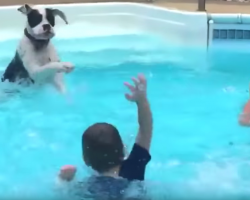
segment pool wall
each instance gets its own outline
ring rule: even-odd
[[[208,45],[209,49],[212,49],[213,47],[222,46],[221,44],[232,46],[236,47],[238,45],[240,51],[240,49],[245,50],[246,49],[241,47],[245,46],[250,47],[250,15],[244,14],[208,14],[208,26],[209,32]]]
[[[163,8],[145,4],[133,3],[113,3],[95,3],[73,4],[69,4],[47,5],[47,7],[57,8],[63,10],[68,17],[69,25],[64,25],[62,20],[57,17],[57,37],[61,38],[84,37],[92,37],[98,35],[136,34],[145,33],[158,35],[164,38],[170,44],[182,46],[198,46],[204,49],[211,49],[217,43],[223,41],[229,42],[242,41],[250,41],[250,15],[238,14],[208,14],[205,12],[189,12]],[[5,20],[0,20],[0,39],[3,40],[15,38],[19,38],[22,34],[25,23],[25,17],[16,9],[20,6],[6,6],[0,8],[0,18]]]
[[[90,36],[94,34],[117,34],[122,32],[127,33],[131,33],[146,32],[163,36],[170,42],[181,45],[191,45],[207,46],[207,17],[206,13],[190,12],[186,12],[166,9],[144,4],[132,3],[86,3],[84,4],[73,4],[49,5],[49,7],[59,8],[66,13],[70,25],[64,27],[62,20],[57,19],[59,32],[57,34],[58,37],[75,37]],[[20,37],[25,22],[25,18],[21,13],[17,11],[18,6],[0,7],[0,15],[1,19],[12,19],[10,24],[8,20],[1,20],[0,25],[1,29],[0,38],[3,39],[15,37]],[[80,27],[76,25],[82,23],[84,27],[80,31]],[[91,25],[87,29],[87,24]],[[90,28],[95,30],[89,31]]]

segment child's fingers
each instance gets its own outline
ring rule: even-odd
[[[129,90],[132,92],[135,91],[135,87],[126,82],[123,84],[130,89]]]
[[[76,169],[76,167],[72,165],[65,165],[61,167],[61,170],[74,169]]]
[[[137,81],[137,79],[133,77],[132,80],[134,82],[135,86],[138,86],[139,82],[140,83],[138,79]]]
[[[128,94],[125,94],[125,98],[130,101],[133,101],[133,99],[132,95]]]
[[[146,84],[146,79],[144,75],[142,74],[138,74],[138,79],[141,84]]]

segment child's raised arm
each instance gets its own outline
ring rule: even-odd
[[[132,94],[125,94],[126,98],[130,101],[136,102],[138,110],[138,117],[139,129],[138,134],[136,139],[136,143],[142,147],[148,150],[150,149],[150,147],[152,136],[153,123],[151,110],[150,107],[147,97],[147,82],[144,76],[140,74],[137,78],[132,78],[133,82],[134,82],[134,86],[128,83],[124,84],[128,87]]]

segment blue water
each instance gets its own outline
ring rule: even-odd
[[[138,126],[136,106],[129,102],[124,97],[125,89],[123,83],[139,73],[144,73],[148,80],[148,93],[154,117],[154,133],[151,153],[153,158],[147,169],[146,177],[149,188],[148,194],[154,197],[168,195],[172,196],[179,195],[210,195],[217,197],[224,197],[228,195],[244,196],[249,194],[250,179],[250,129],[238,126],[237,117],[244,103],[248,99],[249,70],[245,65],[250,62],[250,57],[243,53],[223,52],[216,56],[212,54],[208,61],[204,63],[199,57],[199,53],[189,49],[181,50],[167,45],[158,38],[147,36],[125,35],[119,36],[54,41],[57,47],[62,60],[74,63],[76,67],[75,71],[65,77],[69,93],[66,97],[55,92],[53,88],[46,87],[39,91],[29,90],[17,95],[7,97],[2,94],[0,101],[0,197],[37,196],[45,196],[54,195],[54,182],[59,170],[62,165],[71,164],[78,166],[78,180],[87,176],[92,172],[84,166],[81,154],[81,135],[86,128],[93,123],[103,121],[109,122],[117,126],[128,149],[133,145]],[[1,42],[0,66],[6,66],[14,54],[17,40]]]

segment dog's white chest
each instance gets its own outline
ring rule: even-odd
[[[41,67],[51,62],[58,62],[59,60],[59,58],[55,49],[52,43],[50,42],[46,45],[39,49],[36,49],[34,46],[26,36],[24,36],[20,43],[18,48],[17,50],[22,60],[25,56],[26,62],[27,60],[26,64],[31,65],[34,63],[38,66],[35,67]]]
[[[39,68],[47,68],[49,63],[57,63],[59,62],[59,58],[55,49],[52,43],[50,42],[46,43],[42,43],[42,45],[40,46],[35,46],[37,45],[33,43],[25,36],[24,36],[21,41],[17,49],[18,54],[21,60],[24,67],[24,68],[28,70],[28,72],[36,72],[36,73],[35,77],[32,77],[35,83],[39,83],[48,82],[54,79],[55,75],[55,72],[48,70],[45,69],[43,73],[37,72]]]
[[[51,50],[50,46],[48,49],[48,47],[39,51],[36,51],[35,54],[34,59],[35,57],[36,61],[40,67],[44,66],[44,65],[49,63],[52,62],[57,62],[58,60],[58,58],[56,54],[54,53],[56,52],[51,51]]]

